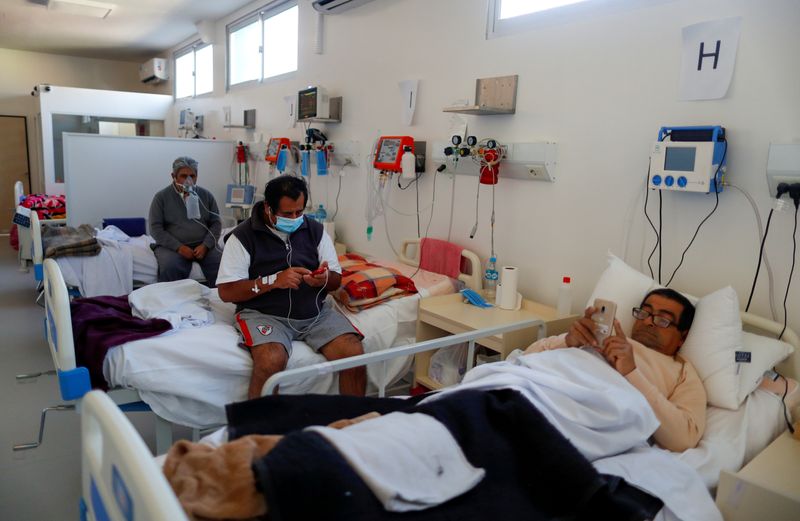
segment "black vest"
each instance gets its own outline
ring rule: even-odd
[[[312,270],[318,268],[321,262],[318,253],[318,246],[323,234],[323,225],[304,216],[303,223],[296,231],[289,235],[288,244],[270,230],[265,221],[263,200],[253,207],[250,218],[238,225],[232,232],[250,254],[249,278],[253,279],[263,276],[276,273],[289,267],[289,259],[292,267],[302,267]],[[265,314],[296,319],[306,319],[315,317],[327,294],[325,290],[316,295],[321,290],[302,283],[298,290],[274,289],[237,305],[237,311],[244,309],[253,309]],[[291,315],[289,307],[289,294],[291,290]]]

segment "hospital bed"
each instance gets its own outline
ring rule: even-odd
[[[133,288],[157,282],[158,268],[157,260],[150,245],[155,241],[148,235],[129,237],[119,229],[106,235],[101,241],[103,248],[98,256],[63,256],[55,259],[59,265],[65,282],[75,295],[88,296],[129,293]],[[34,276],[38,286],[43,279],[43,270],[44,252],[42,236],[42,221],[32,214],[30,231],[31,257],[34,268]],[[200,265],[194,262],[189,278],[200,281],[205,280]],[[224,245],[222,239],[230,227],[222,231],[218,243],[220,250]],[[109,285],[109,280],[116,282]]]
[[[225,423],[224,405],[245,399],[252,369],[250,354],[238,347],[239,337],[233,325],[234,305],[221,301],[212,289],[210,303],[217,321],[203,328],[183,329],[165,335],[127,343],[111,349],[105,358],[104,375],[115,396],[119,393],[118,403],[137,403],[138,410],[152,410],[160,420],[156,428],[161,449],[170,430],[169,422],[188,426],[198,430]],[[343,312],[365,336],[363,344],[366,352],[382,351],[395,346],[413,344],[418,300],[432,292],[454,292],[454,285],[449,278],[405,265],[409,275],[418,271],[413,280],[427,283],[418,294],[392,300],[359,313]],[[43,262],[45,278],[46,333],[58,374],[64,400],[75,401],[89,390],[87,369],[76,366],[68,292],[58,265],[52,258]],[[407,372],[413,359],[405,355],[367,369],[369,381],[380,392]],[[281,387],[281,391],[288,394],[335,393],[338,388],[338,376],[322,371],[310,378]],[[325,362],[324,357],[314,352],[303,342],[295,342],[288,369]],[[459,277],[460,282],[474,289],[480,288],[480,265],[478,256],[466,249],[462,254],[466,260],[464,272]],[[46,412],[42,412],[38,443],[25,444],[24,449],[41,444]],[[404,252],[413,263],[418,255],[410,253],[412,241]]]
[[[146,449],[140,437],[124,418],[103,395],[94,391],[85,399],[83,425],[83,504],[91,512],[102,508],[110,519],[125,519],[125,508],[147,509],[149,519],[188,519],[183,512],[178,513],[177,501],[154,461],[122,457],[131,447],[138,454],[146,454]],[[704,450],[702,441],[700,447],[678,454],[676,458],[689,465],[675,463],[672,454],[657,448],[643,449],[620,455],[625,463],[620,466],[620,475],[630,482],[635,482],[642,475],[658,476],[657,480],[666,482],[668,490],[674,488],[673,496],[664,502],[675,510],[663,509],[656,519],[714,519],[718,513],[703,485],[709,469],[692,467],[693,458],[685,457],[687,453]],[[476,338],[497,332],[488,330],[461,334],[396,349],[287,371],[274,375],[265,385],[265,392],[319,372],[332,372],[366,364],[383,363],[395,355],[399,356],[441,347],[446,343],[468,341],[471,348]],[[748,313],[742,313],[744,328],[774,337],[781,329],[781,325]],[[779,403],[758,395],[764,391],[755,390],[741,408],[770,408],[773,416],[778,417]],[[792,355],[779,366],[786,376],[797,378],[800,365],[797,355]],[[730,428],[711,421],[703,440],[714,439],[730,434]],[[670,464],[663,474],[654,472],[653,461]],[[798,348],[798,340],[794,332],[787,330],[783,337]],[[123,503],[113,491],[120,489],[120,482],[126,491]],[[772,438],[762,441],[755,453],[763,449]],[[692,513],[690,517],[673,512],[681,509]],[[776,437],[784,426],[771,427]],[[716,476],[725,465],[717,465]],[[736,445],[740,440],[730,440],[730,445]],[[105,447],[99,454],[95,446]],[[729,411],[733,416],[742,411]],[[607,473],[612,466],[600,471]],[[704,485],[713,491],[714,486]],[[688,469],[688,473],[676,473]],[[699,472],[699,477],[691,468]]]
[[[19,244],[18,257],[21,271],[28,271],[28,262],[34,263],[35,251],[34,253],[33,230],[33,219],[35,214],[37,226],[56,225],[65,225],[66,219],[53,219],[39,220],[37,212],[32,212],[30,228],[23,226],[17,226]],[[25,197],[24,186],[21,181],[16,181],[14,187],[14,208],[16,208]],[[40,275],[36,282],[39,283],[42,279]]]

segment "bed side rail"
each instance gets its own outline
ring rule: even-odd
[[[146,445],[129,421],[109,396],[101,391],[92,391],[85,395],[81,403],[82,459],[82,489],[81,512],[92,514],[87,518],[116,520],[145,519],[152,521],[189,521],[187,517],[163,474],[156,464]]]
[[[787,327],[783,333],[781,340],[793,346],[795,351],[789,358],[776,366],[779,372],[784,375],[796,379],[800,379],[800,338],[795,331]],[[783,324],[771,320],[764,317],[752,314],[748,312],[740,312],[743,329],[759,334],[776,338],[780,335],[783,328]]]
[[[490,327],[402,346],[342,359],[284,371],[275,374],[268,379],[262,388],[262,396],[270,395],[279,385],[319,375],[337,372],[355,367],[381,363],[381,382],[385,382],[386,369],[386,362],[392,359],[451,346],[464,342],[468,342],[467,370],[472,367],[476,340],[507,332],[534,327],[539,327],[538,338],[546,337],[546,323],[540,319],[527,319],[506,325]],[[379,387],[379,396],[385,396],[385,383]]]

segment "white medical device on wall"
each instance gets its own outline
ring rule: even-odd
[[[767,166],[767,176],[770,194],[772,197],[776,197],[778,184],[783,183],[789,184],[800,183],[800,143],[791,143],[781,144],[771,143],[769,147]]]
[[[722,192],[724,175],[726,168],[726,158],[727,144],[724,127],[719,126],[699,126],[695,127],[662,127],[659,131],[658,141],[654,143],[651,152],[650,176],[648,182],[649,188],[654,189],[701,193]]]

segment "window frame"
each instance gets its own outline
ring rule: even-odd
[[[178,100],[193,99],[199,97],[213,95],[214,91],[213,84],[213,43],[204,43],[199,39],[175,51],[173,54],[172,62],[174,74],[173,91],[173,99]],[[198,95],[197,92],[197,61],[196,56],[197,52],[207,47],[212,47],[212,90]],[[177,60],[185,56],[190,53],[192,54],[192,96],[177,97],[178,76],[177,73]]]
[[[237,19],[226,25],[226,92],[234,88],[253,85],[285,78],[297,72],[299,65],[295,70],[264,78],[264,21],[295,7],[299,7],[299,0],[274,0],[261,7]],[[260,36],[259,55],[260,55],[259,66],[260,70],[258,78],[244,81],[231,85],[231,35],[237,31],[251,24],[256,21],[259,23]],[[296,51],[299,56],[299,31]]]
[[[488,0],[486,40],[530,31],[534,29],[586,20],[596,17],[673,1],[675,0],[591,0],[527,14],[500,20],[501,0]]]

